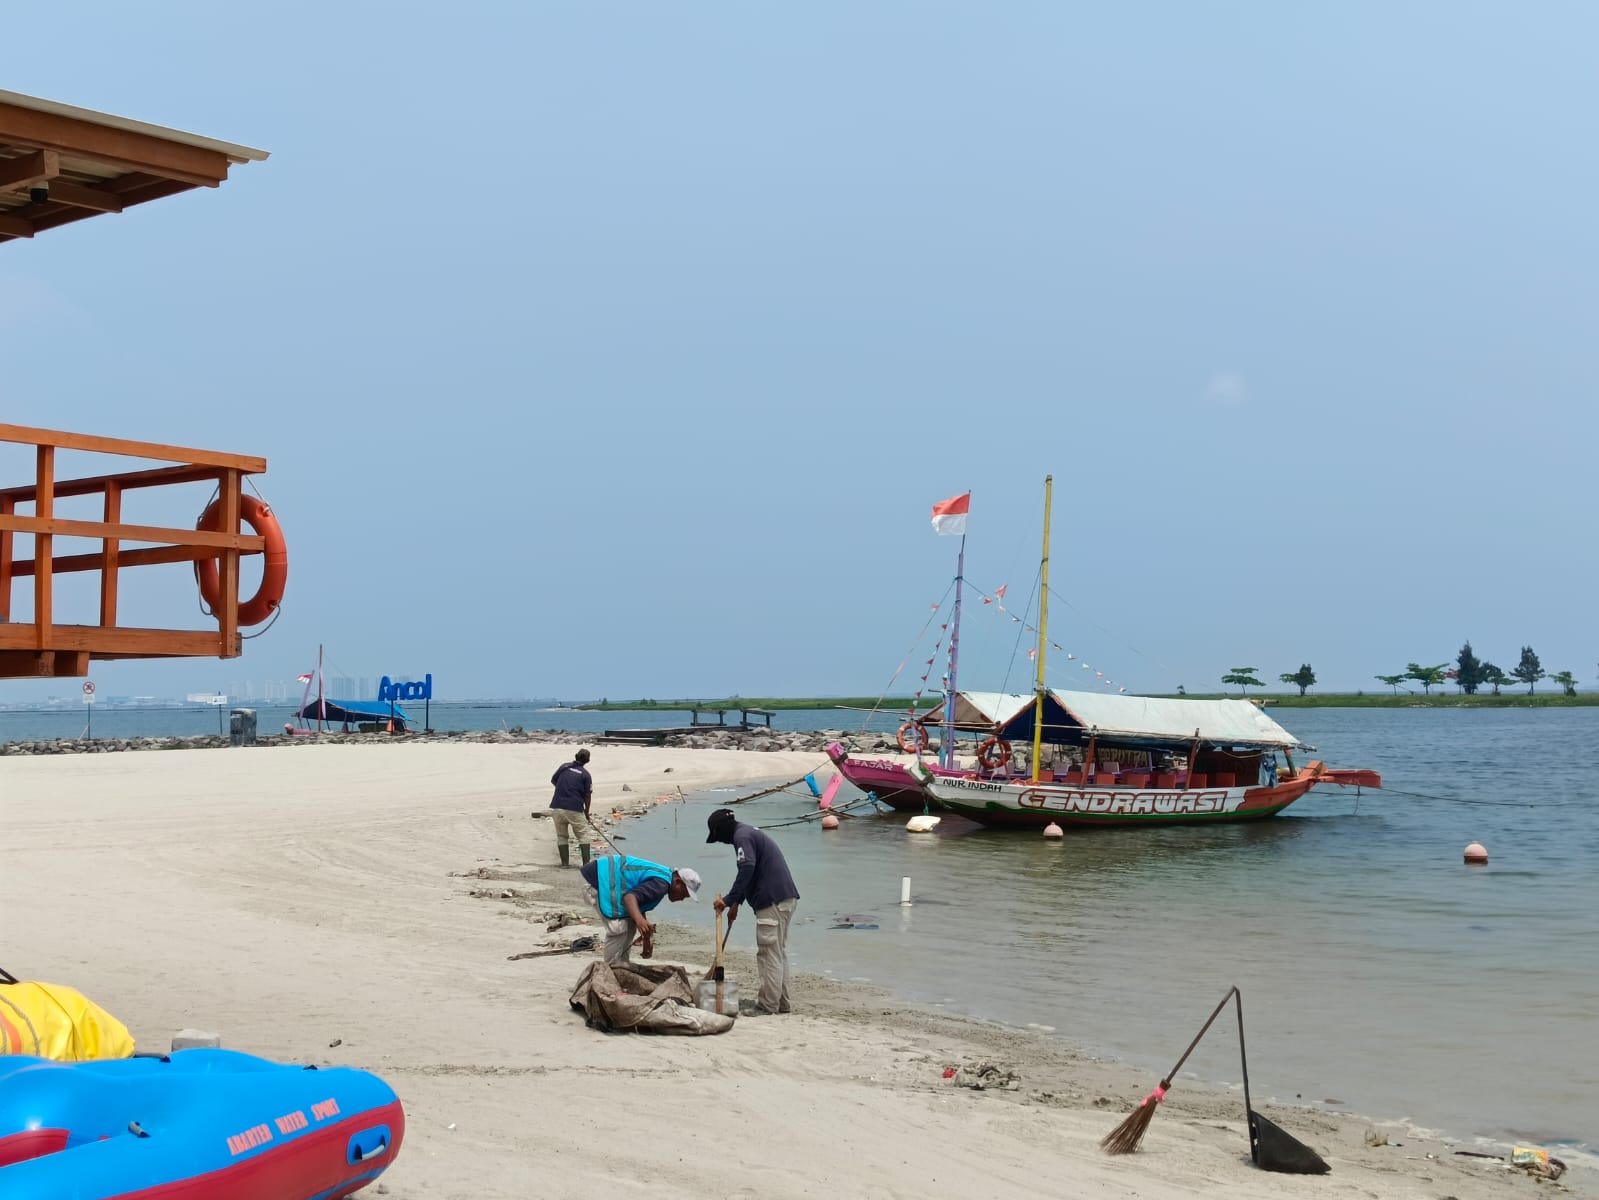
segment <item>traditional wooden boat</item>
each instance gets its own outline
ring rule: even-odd
[[[0,1059],[0,1200],[197,1200],[206,1196],[235,1200],[340,1200],[374,1181],[394,1159],[404,1135],[404,1111],[393,1091],[379,1077],[347,1067],[320,1069],[280,1064],[230,1050],[190,1049],[167,1056],[61,1063],[21,1055]]]
[[[1035,656],[1037,673],[1027,772],[1019,778],[1011,767],[1011,748],[997,732],[980,751],[980,765],[995,768],[989,777],[950,776],[918,762],[913,770],[927,795],[941,807],[984,824],[1000,826],[1125,826],[1251,820],[1275,816],[1318,784],[1381,787],[1380,777],[1372,770],[1330,770],[1318,761],[1296,768],[1291,753],[1311,750],[1259,708],[1243,700],[1190,700],[1048,690],[1045,685],[1051,479],[1046,477],[1040,600]]]

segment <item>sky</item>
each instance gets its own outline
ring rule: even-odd
[[[1053,475],[1049,682],[1156,692],[1216,690],[1230,667],[1254,665],[1268,681],[1310,662],[1322,689],[1382,689],[1372,676],[1452,659],[1463,641],[1508,671],[1524,646],[1599,687],[1592,477],[1599,375],[1599,161],[1592,152],[1598,10],[1562,3],[1157,4],[305,3],[37,5],[9,15],[1,87],[269,150],[223,184],[0,246],[1,421],[266,456],[258,486],[286,528],[291,570],[281,617],[236,659],[94,664],[100,693],[169,695],[294,679],[325,645],[330,674],[434,676],[438,698],[871,695],[921,686],[960,544],[931,530],[932,503],[971,490],[966,577],[1022,614],[1040,568],[1044,476]],[[967,593],[960,684],[1026,689],[1032,668],[1014,623]],[[203,628],[190,573],[169,565],[124,574],[123,623]],[[209,499],[203,491],[128,510],[124,519],[189,525]],[[60,587],[61,620],[93,621],[93,576]],[[0,700],[73,693],[76,681],[0,681]],[[28,455],[0,446],[0,483],[32,479]]]

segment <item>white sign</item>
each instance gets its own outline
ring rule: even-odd
[[[191,693],[186,695],[186,702],[194,704],[219,706],[225,706],[228,702],[228,698],[225,694],[217,693]]]
[[[91,681],[85,681],[82,686],[82,689],[86,703],[91,704],[94,702],[95,692],[95,684]]]

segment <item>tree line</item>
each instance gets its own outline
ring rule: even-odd
[[[1429,666],[1411,662],[1403,673],[1373,677],[1391,686],[1396,694],[1400,685],[1408,681],[1418,682],[1429,696],[1431,687],[1454,683],[1464,694],[1475,695],[1481,687],[1491,686],[1493,695],[1500,695],[1500,688],[1516,682],[1527,683],[1529,695],[1534,692],[1536,683],[1546,678],[1562,686],[1567,697],[1576,695],[1577,679],[1570,670],[1550,674],[1543,670],[1539,657],[1530,646],[1522,646],[1518,665],[1507,673],[1496,664],[1477,658],[1468,640],[1462,647],[1453,665],[1447,662]],[[1258,676],[1258,667],[1232,667],[1220,680],[1224,685],[1239,686],[1241,696],[1249,686],[1264,688],[1265,684]],[[1278,675],[1282,683],[1298,687],[1301,697],[1317,680],[1311,664],[1303,663],[1297,671]]]

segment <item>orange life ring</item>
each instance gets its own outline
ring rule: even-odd
[[[1011,758],[1012,748],[1010,743],[992,735],[978,747],[977,757],[979,762],[985,769],[996,770],[1007,765]]]
[[[925,751],[931,741],[926,727],[913,721],[908,721],[899,728],[896,736],[899,747],[903,752],[918,755]],[[907,736],[908,732],[912,735],[908,740]]]
[[[250,495],[241,495],[240,500],[240,516],[265,542],[261,583],[254,596],[239,603],[237,617],[239,626],[251,626],[263,622],[279,607],[285,591],[288,567],[286,544],[280,525],[268,505]],[[195,565],[200,593],[207,606],[214,611],[222,606],[219,559],[201,559]],[[211,503],[197,522],[196,529],[221,532],[221,501],[219,497]]]

